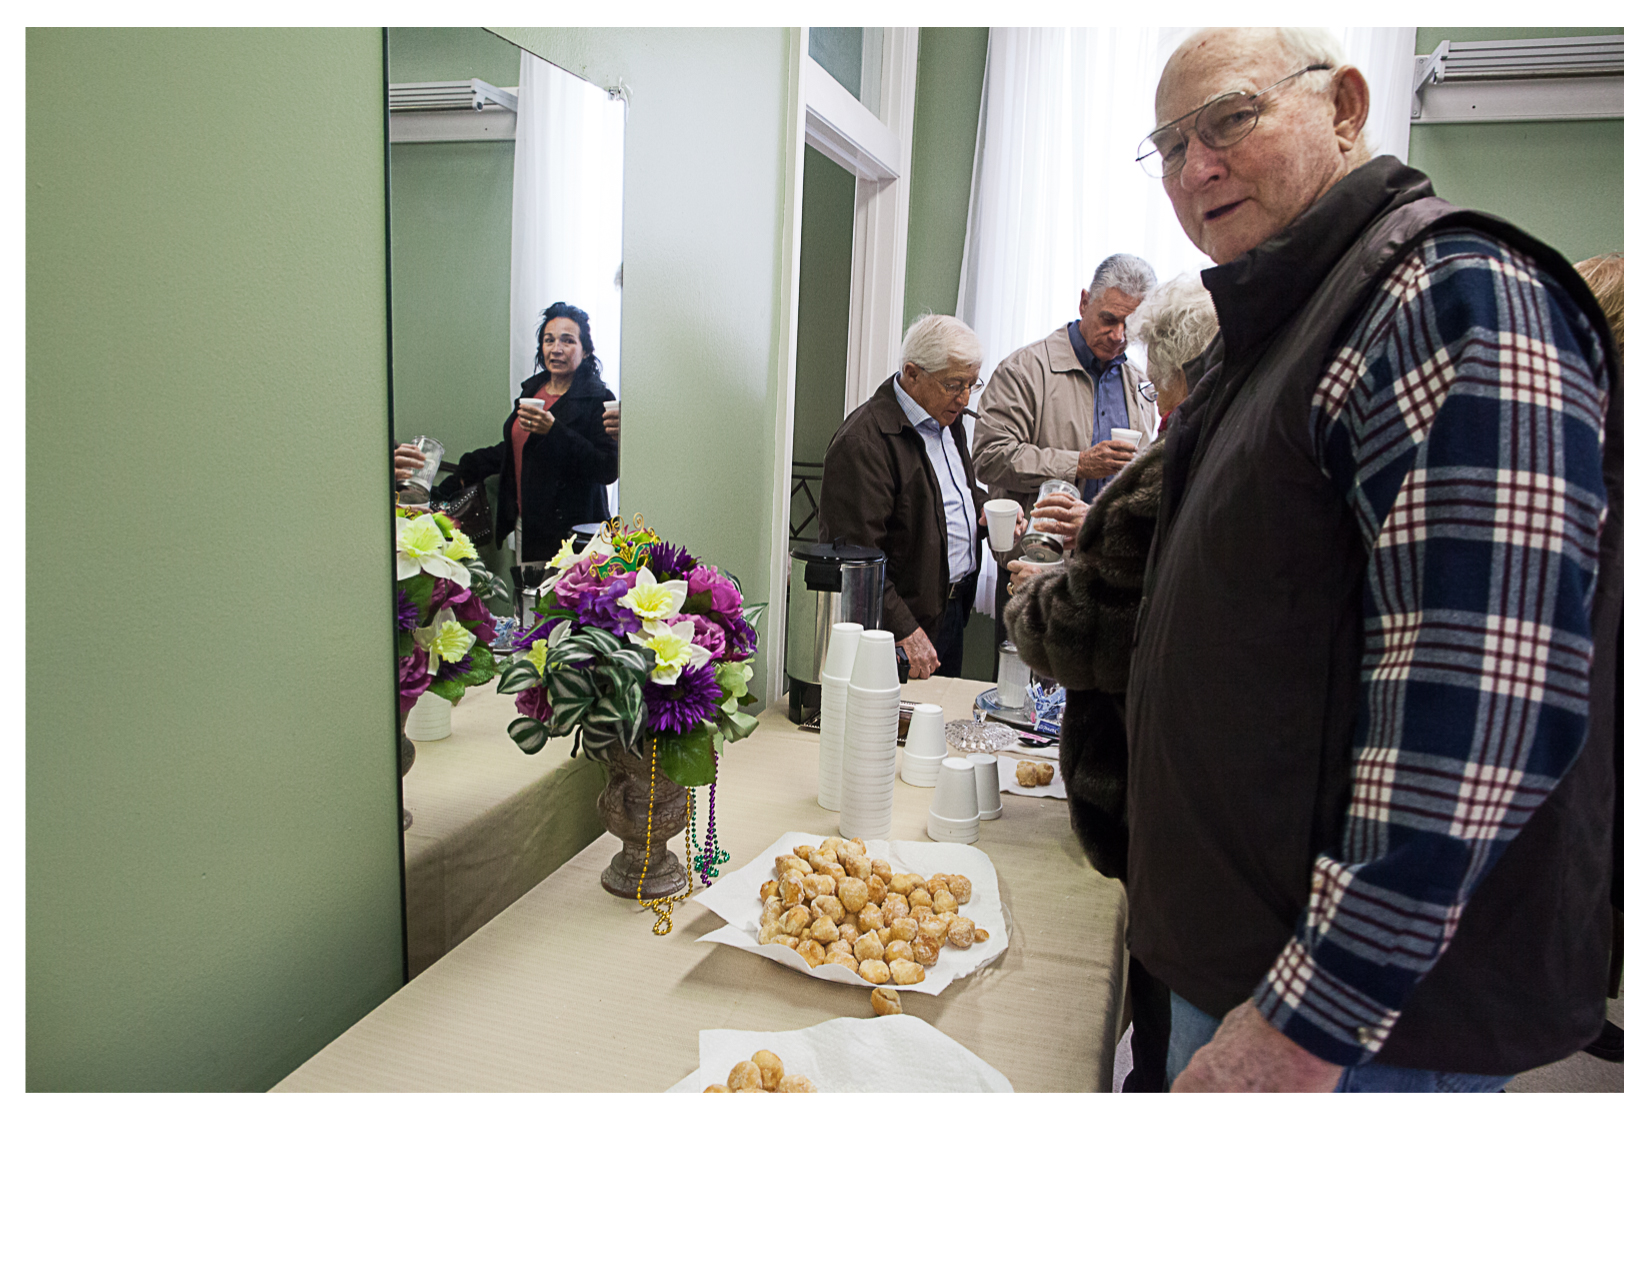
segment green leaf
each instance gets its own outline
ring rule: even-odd
[[[656,653],[649,648],[634,646],[626,646],[612,652],[607,658],[606,662],[609,667],[623,669],[640,676],[645,676],[650,673],[656,660]]]
[[[497,671],[492,653],[488,648],[479,643],[471,649],[471,668],[459,676],[458,680],[468,687],[480,686],[491,680]]]
[[[587,719],[582,725],[582,747],[587,754],[602,759],[610,750],[622,748],[621,737],[617,732],[601,726],[595,726]]]
[[[593,678],[588,671],[569,669],[548,670],[546,681],[546,693],[552,704],[563,699],[590,701],[595,699],[598,692]]]
[[[501,694],[518,694],[540,684],[540,676],[530,661],[519,656],[505,663],[496,691]]]
[[[685,735],[661,734],[657,736],[659,765],[672,780],[685,786],[702,786],[711,783],[715,777],[715,765],[712,752],[712,732],[703,722]]]
[[[619,640],[611,634],[603,630],[595,628],[587,628],[579,635],[590,647],[593,654],[600,656],[608,655],[620,649],[622,644]]]
[[[708,614],[711,610],[712,594],[707,590],[701,593],[689,595],[684,602],[681,610],[681,614]]]
[[[544,745],[550,737],[550,733],[545,724],[533,718],[523,716],[514,720],[507,726],[507,732],[525,754],[533,754],[542,749]]]
[[[718,726],[722,734],[731,740],[741,740],[747,738],[757,727],[759,719],[748,714],[723,710],[718,710],[717,717]]]
[[[742,616],[754,629],[765,615],[770,605],[766,602],[757,602],[744,607]]]
[[[570,733],[582,720],[593,702],[593,697],[570,697],[553,701],[551,706],[552,719],[550,724],[553,734],[560,735]]]
[[[410,655],[414,648],[414,637],[411,630],[398,632],[397,643],[397,659],[403,659]]]
[[[455,704],[459,702],[466,688],[465,683],[459,678],[439,678],[428,687],[428,691]]]

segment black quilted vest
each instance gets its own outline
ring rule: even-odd
[[[1215,299],[1223,333],[1169,440],[1164,491],[1137,632],[1128,697],[1130,950],[1150,971],[1199,1008],[1221,1016],[1249,996],[1291,936],[1309,896],[1312,865],[1319,852],[1337,856],[1351,785],[1351,745],[1358,708],[1362,580],[1367,558],[1350,509],[1318,468],[1308,434],[1309,406],[1321,372],[1382,279],[1428,231],[1454,225],[1481,230],[1529,256],[1572,295],[1610,350],[1610,384],[1619,388],[1620,370],[1607,324],[1587,288],[1557,252],[1495,217],[1462,211],[1435,197],[1425,175],[1385,156],[1353,171],[1277,238],[1203,276]],[[1618,390],[1608,411],[1604,465],[1609,506],[1592,617],[1595,644],[1588,739],[1571,769],[1479,884],[1443,957],[1417,985],[1377,1060],[1388,1065],[1506,1075],[1567,1056],[1594,1038],[1603,1021],[1614,789],[1613,726],[1622,587],[1622,409]]]

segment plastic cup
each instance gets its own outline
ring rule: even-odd
[[[844,686],[850,680],[854,667],[854,662],[863,626],[853,622],[839,622],[832,625],[821,675],[841,678]]]
[[[949,820],[977,820],[979,813],[978,795],[973,764],[969,759],[948,757],[940,765],[931,810]]]
[[[978,839],[979,819],[952,820],[931,811],[927,819],[927,829],[930,839],[939,842],[959,842],[965,844],[974,844]]]
[[[919,704],[914,708],[906,735],[905,754],[907,758],[918,756],[927,759],[939,759],[944,757],[948,751],[944,735],[944,712],[940,705],[932,704]]]
[[[975,754],[971,756],[976,783],[979,820],[991,820],[1000,818],[1002,814],[999,763],[996,754]]]
[[[1018,502],[1010,499],[1000,498],[986,501],[984,507],[990,547],[994,552],[1005,553],[1012,549],[1015,539],[1015,528],[1020,509]]]
[[[849,685],[871,691],[899,690],[899,682],[893,634],[886,630],[868,630],[861,632],[855,654]]]

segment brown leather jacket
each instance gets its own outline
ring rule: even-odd
[[[943,615],[949,585],[948,550],[943,497],[921,437],[906,416],[894,392],[892,375],[836,432],[825,454],[819,513],[820,542],[841,541],[881,549],[887,557],[882,625],[900,642],[920,626],[933,640]],[[950,427],[974,502],[976,524],[986,498],[975,482],[969,444],[960,419]],[[976,525],[976,538],[985,532]]]

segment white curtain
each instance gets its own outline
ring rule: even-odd
[[[985,350],[984,377],[1007,354],[1076,317],[1078,298],[1101,259],[1114,252],[1129,251],[1150,261],[1160,278],[1208,267],[1212,262],[1188,241],[1158,183],[1144,177],[1134,159],[1139,142],[1154,125],[1153,104],[1157,79],[1168,57],[1192,27],[1136,27],[1128,28],[991,28],[957,314],[979,333]],[[1371,83],[1372,103],[1368,133],[1374,150],[1407,159],[1414,28],[1330,28]]]
[[[957,313],[982,339],[986,380],[1003,357],[1076,317],[1079,297],[1100,261],[1113,252],[1130,252],[1150,262],[1161,280],[1213,264],[1185,236],[1159,183],[1145,178],[1134,161],[1139,142],[1155,126],[1154,101],[1157,80],[1169,56],[1193,27],[1007,28],[990,29]],[[1366,131],[1374,151],[1407,160],[1410,92],[1415,27],[1330,29],[1371,83],[1371,113]],[[996,567],[987,554],[976,598],[976,609],[992,612]],[[1143,355],[1135,349],[1130,356],[1143,367]]]
[[[514,167],[510,317],[511,356],[508,395],[513,398],[535,367],[537,330],[544,308],[557,301],[571,302],[590,314],[593,346],[603,368],[603,379],[616,396],[620,393],[621,227],[624,128],[624,102],[610,99],[606,92],[524,51],[521,56]],[[609,504],[617,513],[617,486],[609,487]]]

